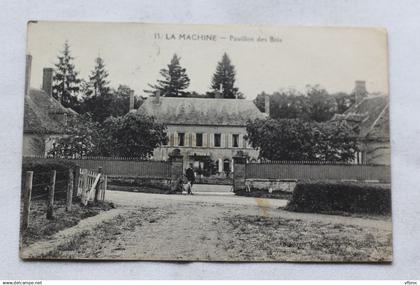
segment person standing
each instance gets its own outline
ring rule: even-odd
[[[189,185],[187,194],[191,194],[192,196],[192,187],[195,181],[195,175],[194,171],[192,167],[192,163],[191,162],[188,169],[187,167],[186,174],[186,175],[188,182]]]

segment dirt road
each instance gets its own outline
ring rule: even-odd
[[[271,261],[275,260],[292,261],[298,260],[311,261],[344,261],[348,260],[371,261],[389,261],[391,257],[391,223],[389,219],[374,219],[287,212],[278,208],[285,206],[286,201],[282,200],[241,197],[230,195],[198,195],[190,196],[151,194],[109,191],[106,198],[117,204],[119,209],[125,209],[124,213],[86,232],[61,245],[48,255],[54,258],[137,259],[150,260],[172,260],[189,261],[193,260],[216,261]]]

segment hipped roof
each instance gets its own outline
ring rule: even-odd
[[[212,125],[235,126],[245,126],[248,120],[262,119],[267,116],[259,110],[252,101],[241,99],[196,98],[160,97],[158,103],[156,97],[149,97],[141,106],[138,111],[155,118],[158,122],[166,124],[187,125]]]

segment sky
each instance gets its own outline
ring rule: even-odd
[[[352,92],[355,80],[365,80],[368,91],[375,92],[388,93],[388,69],[387,36],[385,30],[374,28],[340,28],[249,26],[232,25],[226,26],[123,23],[49,22],[28,23],[27,46],[27,53],[32,55],[31,87],[40,89],[42,82],[42,68],[54,66],[66,40],[69,44],[79,78],[87,79],[94,66],[94,59],[99,56],[103,58],[109,74],[110,85],[115,88],[122,84],[127,85],[135,90],[136,95],[145,96],[144,89],[148,89],[148,83],[155,83],[160,77],[159,70],[167,66],[175,52],[181,59],[181,65],[185,68],[191,81],[188,90],[203,93],[210,90],[210,83],[217,64],[221,60],[223,53],[227,53],[236,69],[236,85],[247,99],[253,99],[263,91],[270,93],[286,88],[304,90],[305,86],[318,84],[330,92]]]

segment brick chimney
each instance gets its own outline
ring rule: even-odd
[[[160,94],[161,96],[160,92],[161,94],[160,90],[156,90],[158,91],[155,91],[155,94],[154,103],[159,104],[160,102]]]
[[[264,105],[265,115],[266,113],[269,118],[270,114],[270,97],[269,95],[265,95],[264,100]]]
[[[32,56],[29,54],[27,54],[26,57],[26,62],[25,79],[25,96],[29,94],[30,84],[31,74]]]
[[[356,80],[355,83],[354,93],[355,95],[355,104],[359,104],[367,95],[368,93],[366,89],[366,82],[361,80]]]
[[[134,90],[130,90],[129,95],[129,111],[135,110],[134,109]]]
[[[53,68],[44,68],[43,71],[43,77],[42,90],[44,90],[48,95],[52,97],[52,92],[53,74]]]

